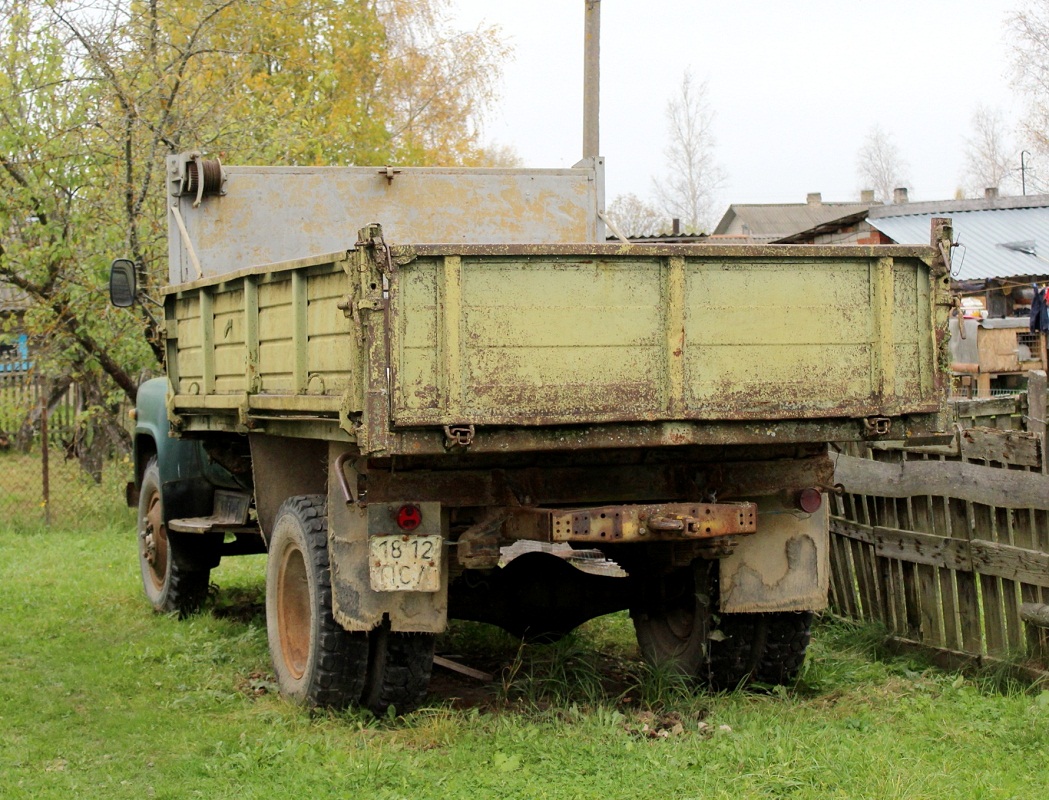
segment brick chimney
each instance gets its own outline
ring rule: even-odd
[[[821,193],[816,192],[814,193],[808,193],[806,201],[808,205],[821,205],[822,203]]]
[[[873,189],[865,189],[860,191],[860,202],[866,204],[874,204],[875,200],[875,193]]]
[[[998,187],[987,187],[984,192],[984,196],[986,200],[993,201],[999,197],[999,191]]]
[[[900,205],[908,203],[908,189],[905,187],[899,187],[894,189],[893,196],[893,204]]]

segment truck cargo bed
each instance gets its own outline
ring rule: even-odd
[[[375,235],[349,252],[257,267],[170,288],[167,305],[172,411],[183,429],[231,429],[358,440],[365,452],[417,452],[464,444],[493,450],[547,448],[570,434],[576,446],[622,446],[769,441],[831,441],[875,435],[916,436],[935,431],[943,399],[942,369],[947,311],[947,277],[938,249],[930,247],[856,247],[669,245],[439,245],[387,246]]]

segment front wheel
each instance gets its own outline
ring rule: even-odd
[[[332,594],[327,537],[327,503],[323,495],[289,497],[281,506],[275,519],[267,564],[266,607],[268,643],[279,688],[283,695],[305,705],[339,708],[358,702],[364,687],[367,672],[369,647],[368,634],[348,632],[335,621],[332,611]]]
[[[165,521],[164,506],[157,458],[153,457],[148,461],[141,483],[137,518],[139,562],[144,591],[155,611],[163,613],[177,613],[183,617],[198,611],[207,598],[210,570],[195,565],[190,542],[169,533]]]

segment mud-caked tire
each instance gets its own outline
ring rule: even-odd
[[[357,702],[364,687],[368,664],[369,641],[367,633],[351,633],[342,628],[333,617],[330,566],[328,549],[326,496],[321,495],[289,497],[281,506],[275,518],[267,563],[266,608],[268,642],[277,682],[282,695],[302,705],[335,708],[341,708]]]
[[[709,575],[710,563],[701,561],[689,568],[678,570],[664,577],[663,590],[659,597],[631,610],[631,616],[640,652],[645,661],[653,668],[688,677],[699,677],[706,667],[709,659],[709,635],[712,623],[712,587]]]
[[[370,633],[370,659],[365,687],[360,704],[378,716],[385,715],[392,708],[396,714],[405,714],[418,708],[426,696],[433,666],[435,639],[434,634],[394,632],[390,628],[389,620],[385,621]]]
[[[694,678],[712,689],[729,691],[756,683],[778,685],[794,682],[803,663],[810,636],[812,612],[717,613],[718,595],[717,562],[697,561],[690,569],[677,571],[666,577],[661,600],[631,611],[641,655],[651,666]]]
[[[168,531],[164,511],[164,503],[157,459],[153,457],[148,461],[141,481],[137,518],[137,534],[140,569],[144,592],[155,611],[162,613],[176,613],[182,618],[199,610],[207,598],[209,583],[210,569],[200,566],[201,560],[195,550],[204,542],[192,539],[192,534],[180,534]]]
[[[718,620],[710,650],[710,659],[705,680],[713,689],[730,690],[755,683],[778,685],[789,684],[796,679],[804,660],[810,637],[812,612],[768,612],[747,614],[721,614]]]
[[[770,613],[766,615],[768,629],[764,656],[757,672],[756,679],[761,682],[772,684],[789,684],[796,680],[804,663],[807,649],[811,639],[811,629],[814,616],[812,611]]]

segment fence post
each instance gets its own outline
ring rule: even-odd
[[[1034,370],[1029,373],[1028,380],[1028,407],[1026,425],[1027,430],[1038,435],[1040,442],[1041,468],[1043,474],[1049,474],[1049,466],[1045,455],[1047,402],[1047,372],[1040,370]]]
[[[1020,606],[1019,614],[1025,624],[1026,630],[1028,656],[1044,666],[1049,666],[1049,606],[1036,603],[1025,603]]]
[[[49,528],[51,523],[50,510],[49,471],[49,444],[48,421],[48,394],[45,390],[41,396],[41,458],[42,480],[42,489],[45,523]]]

